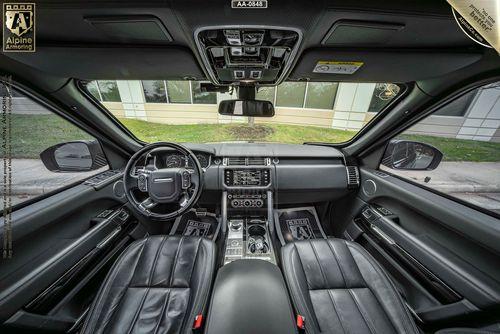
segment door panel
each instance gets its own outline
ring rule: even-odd
[[[20,326],[50,330],[67,330],[92,299],[92,293],[95,293],[102,278],[95,284],[95,278],[104,274],[115,256],[122,250],[131,239],[128,236],[136,225],[129,215],[124,216],[123,200],[116,197],[113,192],[113,186],[121,174],[116,174],[103,181],[97,187],[83,183],[63,191],[13,212],[12,217],[13,257],[9,259],[2,259],[0,267],[0,323],[10,323],[5,329]],[[3,217],[0,223],[3,238]],[[103,212],[107,216],[97,217]],[[71,299],[78,298],[78,303]]]
[[[498,266],[500,251],[500,221],[495,218],[395,177],[378,171],[361,168],[361,188],[356,203],[359,214],[347,231],[348,235],[366,247],[385,267],[392,276],[410,306],[424,322],[443,321],[479,311],[492,311],[500,305],[500,266]],[[369,207],[369,212],[362,214]]]

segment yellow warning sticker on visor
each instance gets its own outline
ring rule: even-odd
[[[364,63],[363,62],[339,61],[318,61],[315,66],[313,72],[316,73],[339,74],[352,74],[356,72]]]

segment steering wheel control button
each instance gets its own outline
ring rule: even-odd
[[[147,192],[148,189],[147,184],[147,176],[144,174],[140,174],[138,177],[137,186],[138,184],[138,189],[143,192]]]
[[[185,189],[189,188],[191,184],[191,176],[189,172],[190,171],[183,171],[182,174],[182,188]]]

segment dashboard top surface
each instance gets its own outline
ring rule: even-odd
[[[220,157],[251,157],[255,156],[262,157],[287,157],[310,158],[342,158],[343,154],[340,150],[332,147],[315,145],[302,145],[271,143],[257,143],[235,142],[229,142],[225,143],[209,143],[205,144],[191,143],[183,144],[190,149],[196,151],[202,151]]]

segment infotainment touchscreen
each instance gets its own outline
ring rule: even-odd
[[[233,185],[238,186],[244,186],[242,185],[251,186],[258,186],[262,184],[261,179],[261,171],[259,170],[235,170],[233,173]]]

